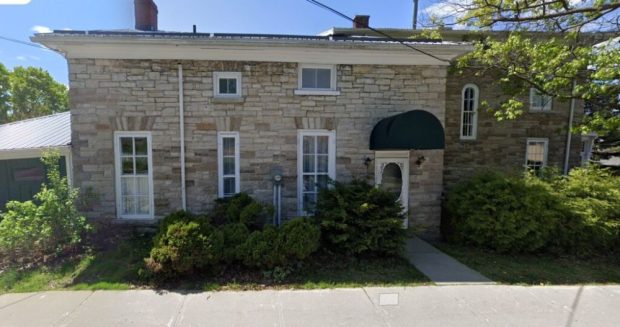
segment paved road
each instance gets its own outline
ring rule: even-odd
[[[190,294],[148,291],[99,291],[52,292],[0,295],[0,326],[7,326],[247,326],[546,326],[620,326],[620,286],[559,286],[532,287],[489,285],[451,285],[447,286],[427,286],[404,288],[364,288],[308,291],[291,290],[287,291],[210,292]]]

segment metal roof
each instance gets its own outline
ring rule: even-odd
[[[420,44],[445,45],[468,44],[465,42],[457,42],[443,41],[439,39],[423,38],[419,39],[403,38],[390,38],[371,36],[339,35],[305,35],[271,34],[235,33],[203,33],[183,32],[161,31],[116,30],[55,30],[51,33],[35,34],[42,37],[53,36],[73,36],[104,37],[137,37],[155,39],[196,39],[219,40],[242,40],[265,41],[274,41],[323,42],[356,43],[393,44],[393,43]]]
[[[6,151],[26,149],[32,149],[63,146],[71,145],[71,136],[70,111],[56,114],[19,121],[6,124],[0,126],[0,151]]]

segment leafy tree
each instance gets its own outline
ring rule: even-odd
[[[66,111],[68,110],[68,90],[66,86],[54,80],[47,71],[36,67],[16,67],[11,71],[7,70],[5,66],[0,63],[0,124],[12,121],[36,117]]]
[[[4,122],[8,121],[8,115],[10,107],[9,103],[10,101],[10,93],[9,72],[5,66],[0,63],[0,125]]]
[[[449,13],[443,17],[433,17],[432,21],[437,25],[457,24],[478,31],[507,31],[487,38],[482,32],[474,51],[460,59],[457,66],[460,70],[473,69],[482,74],[494,74],[509,97],[496,107],[490,108],[483,100],[482,105],[493,111],[498,119],[515,119],[522,114],[524,106],[523,100],[532,87],[561,101],[582,100],[595,112],[584,123],[584,130],[594,130],[604,135],[618,128],[618,124],[602,122],[618,115],[620,87],[620,38],[620,2],[616,0],[470,0],[466,1],[447,1],[443,4]]]

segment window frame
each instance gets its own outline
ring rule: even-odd
[[[544,145],[543,152],[544,150],[543,157],[543,162],[540,168],[544,168],[547,167],[548,161],[548,149],[549,139],[547,138],[527,138],[526,140],[525,161],[525,168],[529,170],[533,168],[528,165],[528,161],[529,147],[530,143],[543,143]]]
[[[235,142],[235,152],[234,156],[235,160],[235,171],[234,175],[235,179],[235,194],[240,193],[240,148],[239,150],[240,141],[239,132],[217,132],[217,149],[218,171],[218,197],[223,198],[225,197],[224,190],[224,178],[233,176],[231,175],[224,175],[224,165],[223,158],[224,160],[223,138],[234,138]]]
[[[320,64],[298,63],[298,89],[293,92],[297,95],[339,95],[340,93],[337,89],[337,65],[325,64]],[[330,69],[330,88],[303,88],[303,69]]]
[[[477,137],[478,111],[479,105],[479,89],[477,85],[471,83],[467,83],[462,89],[461,96],[461,106],[460,125],[460,129],[459,134],[461,140],[475,140]],[[472,88],[474,91],[473,105],[472,116],[472,128],[471,135],[464,135],[463,132],[464,123],[465,105],[465,92],[468,88]]]
[[[226,71],[228,72],[219,71],[213,73],[213,92],[214,98],[242,98],[242,76],[241,72],[234,72]],[[219,80],[221,79],[236,79],[236,83],[237,93],[234,94],[220,93],[220,87]]]
[[[529,92],[529,96],[530,112],[550,112],[552,109],[553,97],[552,97],[548,95],[544,94],[536,88],[532,87]],[[534,105],[534,97],[538,95],[539,92],[540,96],[548,98],[549,100],[543,107]]]
[[[336,134],[335,130],[313,129],[304,129],[298,130],[297,137],[297,209],[298,215],[303,216],[312,215],[303,208],[303,178],[304,174],[303,169],[303,136],[328,136],[328,170],[327,175],[332,180],[336,180]],[[315,175],[316,173],[316,165],[315,167]]]
[[[133,219],[150,220],[154,219],[154,194],[153,173],[152,138],[152,133],[149,131],[115,131],[114,136],[115,182],[117,219]],[[149,191],[149,213],[132,215],[123,214],[122,205],[122,196],[123,198],[121,181],[122,175],[122,165],[121,161],[122,155],[122,148],[119,140],[124,137],[139,138],[143,137],[147,139],[147,162],[149,167],[147,176]]]

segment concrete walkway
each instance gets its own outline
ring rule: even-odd
[[[407,240],[406,251],[406,256],[411,264],[430,279],[437,284],[493,284],[491,280],[461,263],[453,258],[442,252],[426,242],[417,237]]]
[[[556,286],[532,287],[497,285],[449,285],[389,288],[363,288],[305,291],[299,290],[228,292],[209,292],[190,294],[144,290],[140,291],[67,291],[0,295],[0,326],[153,326],[386,326],[620,326],[620,286]]]

